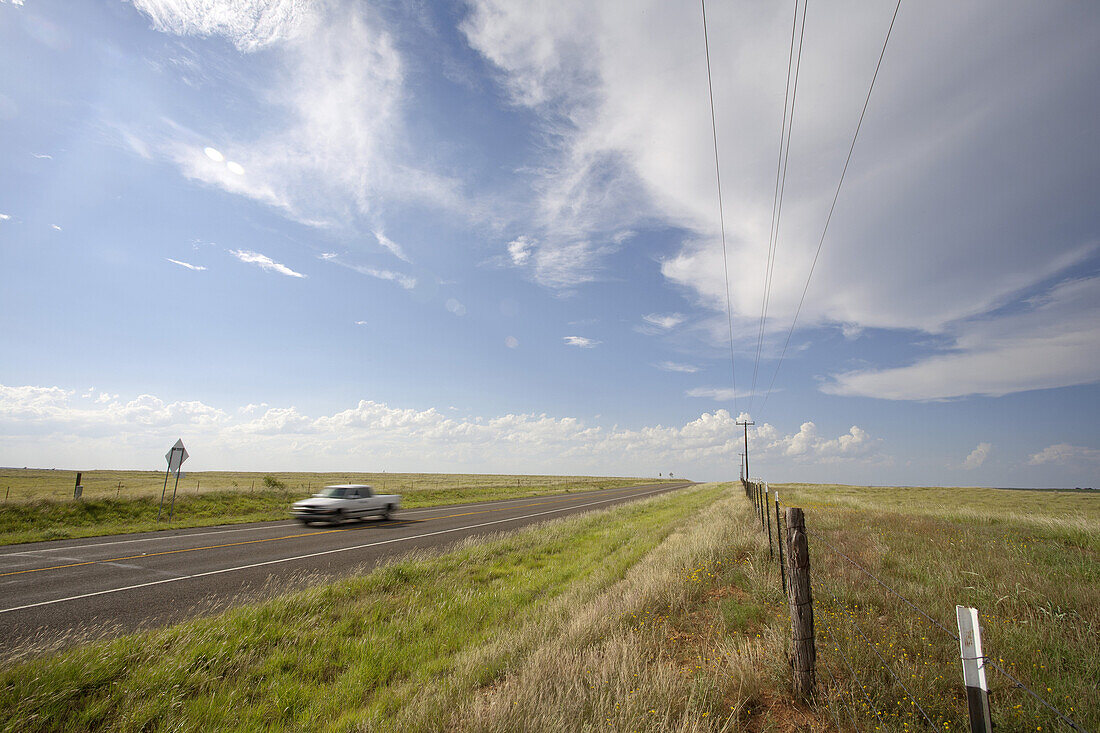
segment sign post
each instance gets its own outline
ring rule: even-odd
[[[167,467],[160,505],[158,509],[158,516],[157,521],[160,521],[169,474],[174,471],[176,475],[171,506],[170,507],[169,521],[171,521],[174,508],[174,503],[180,475],[180,468],[182,464],[189,456],[182,442],[179,438],[165,456],[167,463]]]

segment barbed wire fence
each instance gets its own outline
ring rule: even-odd
[[[821,636],[825,648],[834,653],[844,665],[861,696],[868,713],[873,714],[881,726],[886,727],[886,717],[900,717],[898,713],[880,709],[868,691],[867,681],[860,678],[853,663],[855,651],[870,652],[884,676],[905,693],[898,705],[908,701],[912,719],[932,730],[949,730],[958,727],[975,731],[992,731],[989,719],[988,687],[985,680],[985,669],[993,670],[1007,680],[1009,690],[1019,690],[1051,714],[1066,729],[1087,733],[1086,728],[1012,673],[991,654],[981,654],[977,610],[956,606],[961,629],[965,612],[972,612],[974,620],[973,638],[957,633],[822,536],[814,534],[812,542],[813,554],[828,552],[845,562],[880,588],[886,596],[894,598],[922,619],[942,637],[946,637],[960,645],[960,656],[967,693],[967,705],[965,721],[958,721],[958,715],[943,718],[929,711],[926,700],[922,703],[895,667],[883,652],[881,643],[873,641],[857,620],[856,608],[841,602],[832,588],[827,591],[833,602],[832,614],[845,619],[847,628]],[[798,635],[792,590],[796,568],[792,567],[791,512],[797,512],[798,531],[803,532],[802,509],[787,507],[788,522],[786,530],[778,492],[773,492],[766,482],[742,480],[743,488],[754,509],[761,531],[768,534],[769,558],[779,564],[782,589],[792,605],[793,635]],[[819,581],[810,583],[815,599],[826,590],[826,585]],[[981,675],[980,689],[971,676],[968,664]],[[811,609],[809,633],[813,644],[813,615]],[[975,643],[979,653],[968,657],[967,649],[975,649]],[[839,682],[837,676],[829,669],[833,682]],[[984,723],[980,708],[985,703]],[[844,648],[839,644],[841,634],[844,638]]]

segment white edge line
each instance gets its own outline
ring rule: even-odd
[[[174,582],[282,563],[398,542],[406,541],[460,531],[467,530],[546,515],[624,499],[632,499],[666,490],[662,488],[629,497],[618,497],[516,517],[508,518],[400,538],[396,538],[348,547],[338,548],[292,557],[266,561],[247,565],[210,571],[154,581],[118,588],[109,589],[63,598],[39,602],[0,610],[0,614],[29,609],[64,602]]]
[[[112,545],[118,545],[132,543],[162,540],[184,539],[209,535],[262,530],[288,526],[293,526],[294,522],[277,520],[281,523],[272,523],[259,527],[250,527],[223,529],[223,530],[170,535],[157,533],[157,536],[79,545],[70,545],[59,547],[0,554],[0,558],[30,555],[37,555],[41,553],[83,549]]]

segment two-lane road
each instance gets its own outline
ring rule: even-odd
[[[631,487],[533,498],[400,511],[393,521],[374,520],[337,526],[317,525],[306,527],[289,521],[215,527],[19,545],[0,550],[0,658],[8,657],[27,642],[50,647],[80,639],[84,632],[115,634],[170,622],[233,605],[235,600],[340,576],[410,550],[445,546],[470,536],[516,529],[536,522],[652,496],[691,485],[686,483]]]

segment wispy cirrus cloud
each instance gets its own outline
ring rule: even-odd
[[[663,330],[669,330],[679,325],[685,321],[686,317],[681,313],[661,314],[650,313],[643,316],[643,321],[647,324]]]
[[[164,258],[168,261],[174,264],[185,268],[194,271],[203,271],[207,269],[205,266],[194,265],[190,263],[183,261],[176,260],[171,258]]]
[[[1062,282],[1018,311],[1001,317],[966,320],[949,326],[953,339],[949,349],[923,358],[910,365],[885,369],[868,369],[836,374],[821,389],[828,394],[864,396],[895,400],[944,400],[974,395],[999,396],[1020,391],[1092,383],[1100,380],[1100,295],[1100,276]]]
[[[368,266],[339,263],[355,271],[368,276],[383,280],[394,282],[407,290],[415,288],[417,282],[416,278],[400,273],[384,269],[373,268]]]
[[[411,264],[411,261],[405,253],[402,247],[391,239],[380,229],[377,229],[373,232],[376,239],[380,245],[392,253],[394,256],[403,261]]]
[[[248,264],[253,264],[265,270],[278,273],[289,277],[300,278],[307,277],[303,274],[295,271],[283,264],[276,262],[267,256],[253,251],[245,250],[229,250],[229,253],[241,261]]]
[[[695,373],[699,371],[699,368],[690,364],[685,364],[669,361],[664,361],[654,365],[657,368],[663,371],[686,373]]]
[[[685,392],[685,396],[704,398],[708,398],[720,401],[728,401],[747,397],[750,393],[746,390],[736,390],[732,388],[708,387],[698,387],[690,389]]]
[[[578,336],[564,336],[563,339],[564,344],[581,348],[594,348],[602,343],[601,341],[591,339],[586,337]]]

